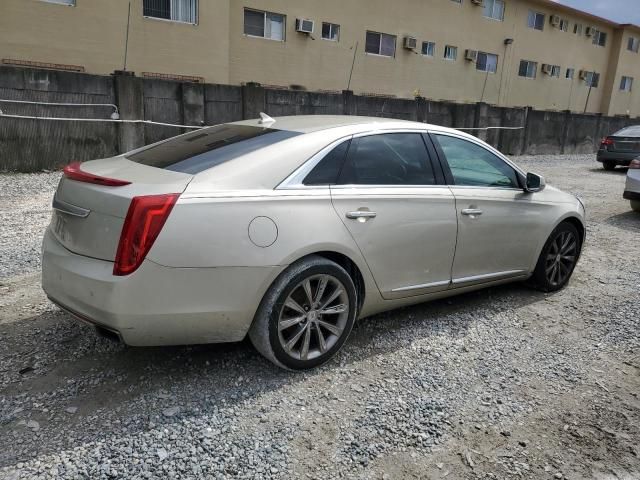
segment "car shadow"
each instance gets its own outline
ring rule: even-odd
[[[609,217],[605,220],[605,223],[631,232],[640,232],[640,212],[634,212],[629,205],[629,211]],[[624,201],[628,204],[628,201]]]
[[[39,316],[0,326],[0,362],[3,366],[0,394],[14,411],[0,411],[0,466],[14,464],[33,457],[105,437],[114,423],[127,425],[128,434],[145,431],[154,426],[176,421],[176,417],[208,414],[285,388],[296,383],[330,375],[336,370],[352,367],[367,358],[407,348],[413,341],[428,341],[436,336],[455,342],[481,327],[487,316],[477,313],[488,308],[492,313],[545,301],[550,296],[529,289],[520,283],[491,288],[379,314],[357,322],[350,338],[340,353],[324,366],[308,372],[296,373],[281,370],[262,358],[246,340],[240,343],[176,347],[130,348],[99,337],[91,327],[79,324],[64,312],[55,309]],[[39,422],[43,441],[26,454],[18,454],[6,444],[34,434],[19,422],[32,419]],[[32,406],[47,401],[48,409],[46,414]],[[179,414],[166,415],[166,409],[177,407]],[[74,416],[64,412],[70,406],[78,409]]]
[[[604,168],[600,167],[597,167],[593,168],[589,168],[590,173],[591,172],[608,175],[619,175],[624,174],[625,176],[628,170],[628,167],[618,167],[613,170],[605,170]]]

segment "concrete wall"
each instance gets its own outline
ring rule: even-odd
[[[423,98],[405,99],[355,95],[351,92],[331,93],[270,89],[255,85],[242,87],[229,85],[184,83],[154,79],[144,79],[129,75],[104,76],[0,66],[0,99],[74,103],[116,103],[122,119],[135,120],[141,119],[180,125],[210,125],[256,117],[263,111],[273,116],[293,115],[338,114],[396,118],[466,129],[509,155],[553,153],[593,153],[600,138],[635,121],[625,117],[613,117],[533,110],[529,108],[507,108],[481,103],[461,103],[429,101]],[[183,133],[186,129],[168,126],[102,122],[97,123],[8,118],[0,116],[0,170],[31,171],[56,168],[72,161],[106,157]],[[69,107],[18,105],[0,102],[0,107],[5,114],[75,118],[93,118],[108,119],[113,110],[108,107]],[[520,129],[506,130],[498,129],[478,130],[486,127],[525,127]]]

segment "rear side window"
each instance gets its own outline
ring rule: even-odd
[[[640,126],[632,126],[624,128],[616,133],[612,136],[631,136],[635,137],[636,136],[640,137]]]
[[[346,154],[349,148],[350,140],[347,140],[336,147],[323,158],[314,168],[304,180],[304,185],[332,185],[337,183],[339,174],[345,159]]]
[[[128,156],[129,160],[142,164],[163,169],[190,174],[195,174],[255,151],[302,134],[297,132],[241,125],[219,125],[174,138],[167,141]]]
[[[432,185],[436,183],[434,172],[422,135],[418,133],[390,133],[360,137],[353,140],[339,180],[339,184],[382,185]]]
[[[465,186],[500,187],[509,188],[519,188],[519,184],[515,170],[500,158],[484,148],[472,142],[459,138],[443,135],[435,135],[444,154],[456,185]]]

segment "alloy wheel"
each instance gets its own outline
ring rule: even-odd
[[[545,272],[546,278],[550,285],[555,286],[562,285],[570,276],[578,257],[578,241],[575,235],[569,231],[563,231],[556,236],[551,245],[547,254],[545,264]]]
[[[301,281],[291,292],[284,303],[278,319],[278,335],[281,346],[288,355],[297,360],[308,360],[316,358],[322,355],[333,347],[343,334],[349,318],[350,306],[349,298],[345,286],[334,276],[325,274],[311,276]]]

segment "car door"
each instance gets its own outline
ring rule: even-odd
[[[332,201],[336,212],[356,242],[371,271],[383,298],[390,299],[423,294],[448,289],[457,231],[454,196],[444,182],[442,172],[435,169],[428,147],[435,153],[432,146],[428,146],[421,132],[409,132],[385,132],[357,136],[352,140],[337,183],[331,186]]]
[[[452,271],[452,288],[522,275],[530,271],[538,255],[537,249],[548,225],[545,215],[552,206],[538,201],[535,193],[528,193],[521,189],[519,175],[513,166],[478,142],[451,134],[438,133],[432,135],[450,187],[455,198],[458,223],[457,243]]]

